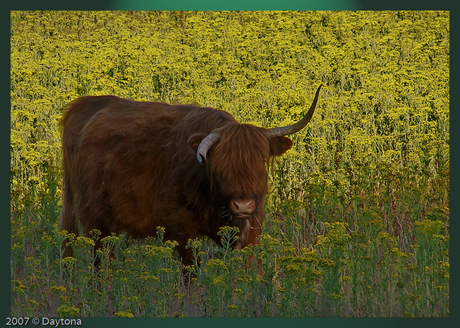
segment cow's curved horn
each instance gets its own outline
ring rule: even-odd
[[[205,160],[208,151],[211,147],[213,145],[218,142],[220,138],[219,134],[212,132],[204,138],[202,140],[197,149],[197,158],[199,163],[201,164],[204,157]]]
[[[269,136],[271,138],[279,136],[289,135],[297,132],[304,128],[307,125],[311,118],[314,112],[317,102],[320,90],[322,85],[320,85],[317,90],[312,104],[309,110],[305,116],[298,122],[292,125],[287,126],[285,127],[281,127],[269,129],[268,128],[267,133]]]

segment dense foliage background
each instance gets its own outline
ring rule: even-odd
[[[112,316],[448,316],[449,299],[449,13],[440,11],[342,12],[274,12],[270,11],[230,12],[90,12],[31,11],[11,13],[11,229],[12,315]],[[302,131],[292,136],[294,147],[276,161],[271,180],[271,191],[266,201],[266,219],[260,246],[232,252],[196,241],[190,244],[203,260],[193,284],[183,285],[173,243],[163,243],[161,236],[145,242],[114,236],[106,240],[106,248],[97,254],[102,260],[101,270],[93,272],[93,238],[75,238],[76,258],[61,259],[60,243],[66,236],[58,230],[61,189],[61,146],[59,122],[63,105],[80,96],[110,94],[137,100],[151,100],[172,103],[196,103],[229,111],[240,121],[266,127],[285,125],[298,120],[309,106],[320,83],[325,84],[312,122]],[[246,259],[251,255],[262,261],[263,274],[257,277],[257,268],[246,268]],[[105,253],[114,247],[118,259],[109,261]],[[223,236],[230,239],[232,231],[223,231]]]

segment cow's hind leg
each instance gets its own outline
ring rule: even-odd
[[[70,187],[69,181],[66,176],[64,179],[64,188],[63,205],[61,210],[60,221],[60,227],[61,231],[64,230],[75,235],[76,238],[78,235],[78,224],[77,219],[73,210],[73,193]],[[64,250],[62,258],[69,257],[75,257],[72,248],[68,245],[70,241],[67,237],[63,242],[62,247]]]
[[[106,237],[111,236],[110,231],[103,225],[97,224],[98,220],[94,220],[93,224],[89,224],[89,222],[85,222],[82,226],[84,234],[89,238],[93,239],[95,243],[94,246],[94,266],[97,271],[101,266],[102,261],[106,260],[106,256],[105,251],[107,251],[104,247],[104,243],[101,241]],[[115,257],[112,250],[108,250],[109,251],[108,258],[114,259]]]

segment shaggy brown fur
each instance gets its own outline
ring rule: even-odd
[[[292,146],[292,141],[284,136],[269,138],[263,128],[240,124],[229,114],[221,110],[184,105],[169,105],[161,103],[132,101],[110,96],[86,96],[78,99],[69,104],[61,123],[63,128],[64,197],[61,217],[61,229],[78,235],[79,227],[86,234],[93,229],[101,230],[101,237],[124,231],[134,237],[155,236],[158,225],[165,228],[165,239],[179,242],[178,250],[184,265],[192,264],[192,252],[185,248],[187,240],[202,236],[208,236],[219,244],[218,229],[226,225],[238,226],[240,230],[240,238],[235,246],[239,248],[258,243],[263,216],[263,203],[267,188],[267,169],[270,158],[281,155]],[[213,131],[219,133],[221,140],[209,150],[206,161],[202,164],[197,161],[196,150],[202,139]],[[65,256],[71,255],[71,249],[66,248]]]

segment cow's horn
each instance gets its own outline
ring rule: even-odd
[[[271,138],[279,136],[289,135],[297,132],[304,128],[307,125],[311,118],[314,112],[317,102],[320,90],[322,85],[320,85],[317,90],[312,104],[309,110],[305,116],[298,122],[292,125],[287,126],[285,127],[281,127],[269,129],[268,128],[267,133],[269,136]]]
[[[197,158],[200,164],[202,163],[203,158],[206,159],[206,156],[208,151],[211,147],[213,145],[218,142],[220,138],[219,134],[212,132],[204,138],[202,140],[197,149]]]

